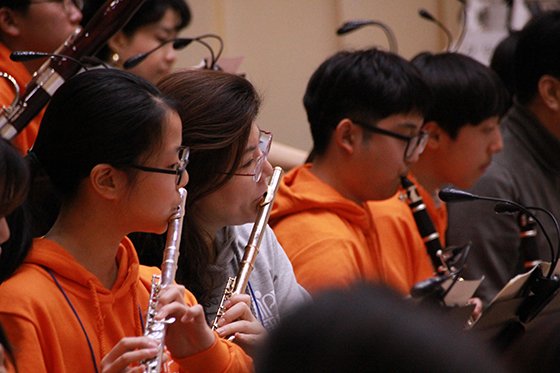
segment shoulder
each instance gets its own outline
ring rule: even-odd
[[[31,315],[41,310],[45,310],[58,303],[57,298],[62,296],[54,281],[44,269],[38,266],[29,264],[23,264],[14,275],[0,285],[0,313],[8,314]]]

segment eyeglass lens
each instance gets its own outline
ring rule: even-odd
[[[426,146],[428,138],[427,133],[421,131],[419,134],[411,138],[408,142],[405,151],[405,159],[407,160],[413,158],[416,153],[421,154]]]
[[[179,149],[179,153],[178,155],[179,161],[177,169],[177,174],[176,185],[180,185],[184,176],[186,172],[186,168],[188,164],[189,155],[191,150],[187,147],[183,147]]]
[[[272,134],[268,132],[261,131],[259,138],[259,148],[262,154],[258,158],[255,167],[253,179],[256,183],[261,180],[264,164],[267,159],[270,150],[272,139]]]

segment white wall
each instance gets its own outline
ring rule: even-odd
[[[276,141],[307,151],[311,146],[311,139],[302,102],[302,98],[309,77],[322,61],[337,51],[348,48],[363,48],[375,45],[387,49],[387,41],[381,29],[373,27],[366,27],[342,37],[335,34],[336,29],[346,21],[356,19],[374,19],[386,23],[395,33],[399,46],[399,53],[407,59],[424,50],[438,52],[446,46],[446,37],[435,25],[420,18],[417,13],[419,8],[425,8],[450,28],[454,34],[458,33],[460,21],[460,4],[458,0],[187,0],[193,13],[193,21],[181,36],[194,36],[205,33],[216,33],[222,37],[225,44],[224,57],[245,56],[240,69],[262,94],[264,101],[258,123],[261,128],[273,131]],[[177,68],[195,64],[208,54],[202,47],[193,45],[180,53]]]

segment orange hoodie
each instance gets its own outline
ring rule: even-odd
[[[396,226],[407,225],[422,239],[418,229],[412,212],[403,199],[405,191],[401,190],[389,199],[381,201],[373,201],[369,203],[371,209],[376,218],[376,222],[380,225],[383,220],[383,224]],[[442,202],[438,204],[427,190],[416,180],[412,174],[406,176],[416,187],[426,207],[426,210],[436,230],[439,234],[442,247],[445,247],[445,234],[447,227],[447,212],[445,204]],[[425,245],[423,245],[426,258],[430,261]],[[415,250],[418,248],[408,246],[407,250]],[[409,208],[402,209],[403,204]],[[399,234],[398,230],[394,233]]]
[[[122,241],[117,254],[118,268],[117,279],[112,289],[107,289],[66,251],[55,242],[42,238],[34,241],[33,247],[24,263],[12,277],[0,286],[0,320],[15,350],[15,358],[19,372],[94,372],[94,363],[99,370],[101,358],[110,351],[115,344],[125,336],[143,335],[143,316],[146,312],[151,284],[151,274],[159,272],[157,268],[140,266],[132,243],[126,238]],[[216,343],[207,350],[193,356],[175,361],[180,366],[174,371],[189,372],[252,372],[252,360],[237,346],[220,338],[216,338]],[[196,304],[196,298],[187,291],[186,304]],[[49,270],[63,288],[64,293],[58,288]],[[88,345],[88,339],[93,351],[93,358]],[[69,304],[68,299],[75,310],[76,315]]]
[[[446,247],[446,232],[448,223],[447,212],[446,204],[442,201],[436,201],[432,195],[414,178],[412,174],[409,174],[408,178],[416,185],[418,191],[426,206],[426,209],[433,223],[435,228],[439,234],[442,247]],[[413,218],[412,214],[411,216],[412,220]]]
[[[311,292],[330,287],[347,285],[358,280],[377,281],[388,285],[404,294],[417,282],[432,275],[431,265],[423,251],[423,244],[418,234],[406,224],[399,225],[379,223],[367,204],[359,205],[345,198],[310,172],[311,164],[305,164],[290,171],[282,180],[271,215],[270,224],[292,263],[299,283]],[[410,251],[402,249],[414,246],[418,250]],[[402,209],[409,208],[403,203]]]
[[[31,75],[27,70],[23,64],[11,61],[9,57],[11,51],[4,45],[0,41],[0,72],[5,72],[12,76],[16,81],[20,88],[20,92],[24,92],[24,89],[31,79]],[[38,132],[39,125],[43,116],[44,108],[36,117],[31,120],[25,129],[12,140],[12,142],[22,155],[26,155],[28,150],[30,149],[34,142]],[[12,85],[5,78],[0,78],[0,108],[9,106],[13,102],[15,95]]]

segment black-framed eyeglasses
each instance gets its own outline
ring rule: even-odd
[[[71,6],[73,6],[79,10],[80,11],[82,11],[84,7],[84,1],[86,0],[32,0],[28,3],[31,4],[52,3],[62,3],[66,12],[68,12],[71,10]]]
[[[147,172],[167,174],[176,175],[176,184],[177,186],[181,185],[183,177],[185,173],[188,162],[190,151],[189,147],[181,146],[178,150],[178,155],[179,161],[176,166],[172,169],[159,168],[151,167],[140,165],[135,164],[129,165],[129,167],[143,171]]]
[[[258,146],[261,154],[256,158],[256,163],[253,172],[249,173],[228,173],[224,172],[224,174],[230,175],[243,176],[253,176],[253,181],[258,182],[260,181],[266,160],[267,160],[271,145],[273,136],[271,132],[263,130],[260,130],[259,138],[259,142]]]
[[[408,136],[381,128],[368,124],[352,120],[352,122],[362,127],[371,132],[392,137],[406,142],[406,145],[404,155],[404,160],[408,161],[416,155],[420,155],[424,150],[427,144],[429,136],[428,132],[421,130],[417,135],[413,136]]]

